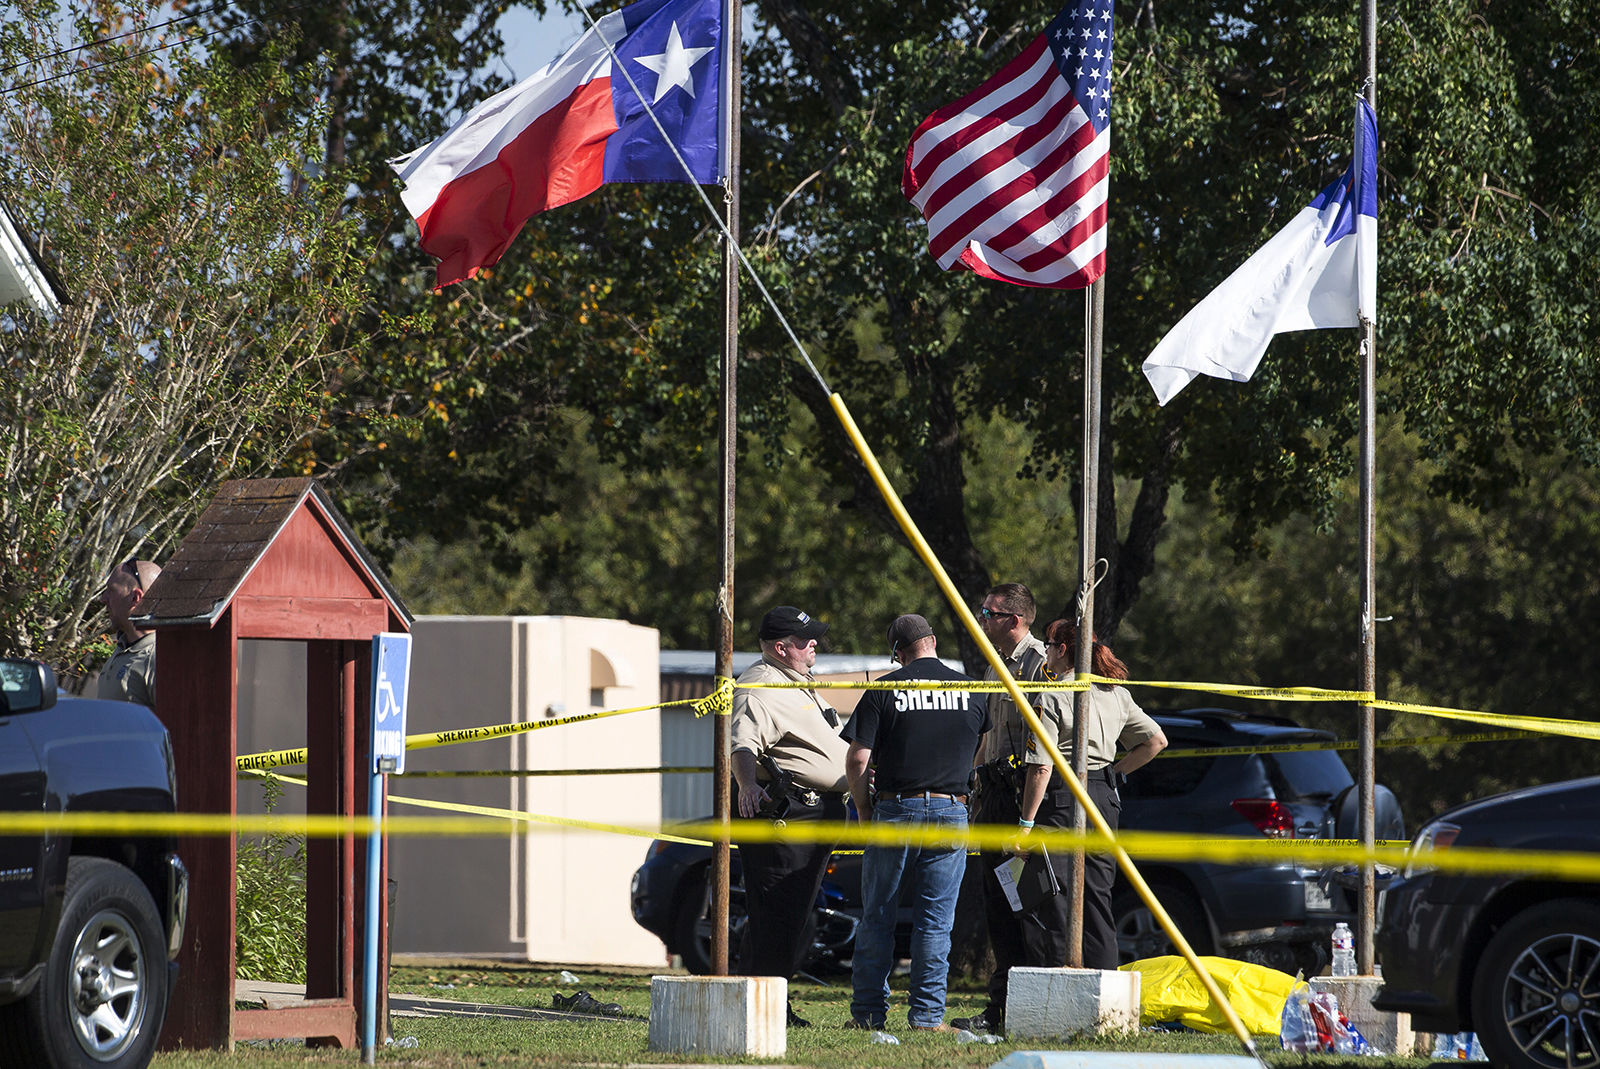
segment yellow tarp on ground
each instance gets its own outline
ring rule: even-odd
[[[1205,1033],[1219,1033],[1232,1031],[1219,1007],[1214,1005],[1201,981],[1182,956],[1171,955],[1135,961],[1120,967],[1124,971],[1138,971],[1141,975],[1141,1027],[1163,1022],[1175,1022]],[[1292,990],[1302,982],[1285,973],[1267,967],[1220,957],[1207,956],[1200,958],[1251,1034],[1279,1035],[1284,1007]]]

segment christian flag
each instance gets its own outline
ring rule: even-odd
[[[608,182],[718,182],[727,172],[719,148],[721,75],[722,0],[641,0],[601,18],[565,55],[515,86],[483,101],[434,142],[390,162],[406,184],[401,198],[417,222],[424,249],[438,259],[437,286],[444,287],[497,262],[526,221],[535,214],[580,199]],[[687,176],[626,79],[615,69],[603,41],[611,46],[693,173]]]
[[[1105,273],[1113,3],[1080,0],[1064,9],[1021,55],[972,93],[930,115],[916,130],[907,153],[901,189],[928,222],[930,251],[943,270],[964,267],[986,277],[1022,285],[1064,289],[1085,287]]]
[[[1273,336],[1287,331],[1348,327],[1376,321],[1377,263],[1376,122],[1373,108],[1363,99],[1358,102],[1355,118],[1354,153],[1348,169],[1171,329],[1141,366],[1163,406],[1199,374],[1245,382],[1252,376]]]

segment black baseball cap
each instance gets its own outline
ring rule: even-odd
[[[900,648],[911,645],[919,640],[934,635],[933,628],[923,616],[916,614],[905,614],[896,618],[888,629],[888,639],[892,651],[896,651]]]
[[[793,637],[804,639],[817,639],[825,635],[829,625],[810,616],[796,607],[784,605],[772,609],[763,617],[758,633],[760,640],[769,640]]]

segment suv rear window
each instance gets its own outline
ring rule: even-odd
[[[1135,798],[1171,798],[1193,793],[1217,759],[1212,756],[1190,757],[1171,757],[1163,755],[1130,775],[1122,793]]]
[[[1330,800],[1355,782],[1335,751],[1330,750],[1275,753],[1269,756],[1269,766],[1276,765],[1271,774],[1274,790],[1280,800],[1293,801],[1304,799]]]

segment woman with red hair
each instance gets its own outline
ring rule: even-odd
[[[1120,811],[1119,782],[1165,749],[1168,741],[1158,725],[1135,703],[1125,687],[1096,681],[1089,687],[1086,741],[1087,790],[1091,800],[1114,832],[1118,826]],[[1116,864],[1108,853],[1090,853],[1085,855],[1083,939],[1083,965],[1088,968],[1115,969],[1119,959],[1110,904]],[[1027,745],[1020,824],[1025,832],[1035,826],[1072,828],[1075,799],[1035,737]],[[1045,691],[1033,703],[1047,734],[1052,736],[1068,767],[1072,767],[1077,691]],[[1074,622],[1057,618],[1045,630],[1046,679],[1073,679],[1078,637]],[[1095,638],[1092,649],[1092,674],[1106,679],[1127,680],[1128,669],[1107,645]],[[1066,964],[1065,921],[1059,925],[1023,925],[1036,938],[1052,940],[1044,960]],[[1055,895],[1037,908],[1066,912],[1066,895]],[[1068,879],[1068,858],[1051,859],[1059,879]],[[1118,760],[1119,747],[1126,753]]]

